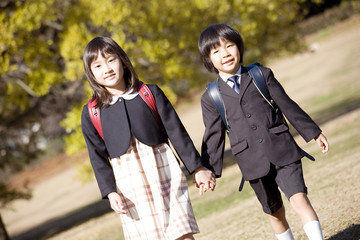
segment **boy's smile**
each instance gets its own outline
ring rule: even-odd
[[[220,38],[219,40],[220,44],[211,49],[210,54],[210,59],[215,68],[220,72],[218,73],[224,76],[229,77],[235,75],[240,66],[240,53],[238,48],[236,44],[232,42]]]

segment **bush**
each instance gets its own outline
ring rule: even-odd
[[[316,15],[304,21],[300,25],[302,35],[306,35],[311,34],[319,30],[327,27],[336,23],[344,20],[356,14],[360,14],[360,3],[355,0],[348,1],[344,1],[338,6],[327,10],[322,14]]]

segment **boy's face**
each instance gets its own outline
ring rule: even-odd
[[[228,77],[235,75],[240,66],[240,53],[238,48],[236,44],[225,39],[219,39],[220,43],[220,45],[218,45],[211,49],[210,54],[210,59],[215,68],[218,70],[221,75]]]

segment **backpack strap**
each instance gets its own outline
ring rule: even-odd
[[[267,86],[265,82],[264,77],[259,67],[257,66],[261,65],[257,62],[255,62],[248,66],[246,66],[246,67],[254,83],[254,84],[262,96],[274,110],[275,109],[277,108],[274,106],[274,102],[271,97],[268,90]]]
[[[140,81],[139,80],[138,91],[139,94],[143,100],[150,108],[160,127],[161,125],[162,127],[162,123],[159,115],[157,109],[154,97],[147,85]],[[88,102],[88,111],[92,122],[95,128],[101,137],[103,139],[104,139],[103,134],[100,115],[100,109],[95,107],[97,103],[97,99],[93,100],[90,99]]]
[[[100,135],[102,139],[104,139],[103,134],[101,122],[100,115],[100,109],[95,107],[97,103],[97,99],[93,99],[95,100],[90,99],[88,102],[88,111],[92,122],[99,135]]]
[[[206,86],[208,93],[214,104],[224,124],[226,130],[228,133],[230,128],[227,119],[225,107],[220,93],[217,84],[218,84],[218,80],[216,80],[212,82],[206,85]]]
[[[258,90],[259,92],[269,105],[271,106],[281,119],[286,126],[288,124],[287,123],[283,114],[275,102],[271,97],[266,84],[265,81],[264,77],[259,67],[257,66],[261,65],[257,62],[254,62],[254,63],[246,67],[247,68],[250,75],[254,84]]]
[[[141,97],[144,101],[150,108],[160,127],[162,124],[159,114],[157,110],[156,103],[152,93],[151,92],[147,85],[140,81],[139,80],[138,92]]]

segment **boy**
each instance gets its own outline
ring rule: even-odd
[[[296,143],[282,119],[263,98],[252,81],[247,69],[241,65],[243,61],[244,43],[239,33],[226,24],[216,24],[208,27],[200,35],[198,46],[201,59],[203,63],[208,70],[219,74],[217,85],[224,103],[229,129],[228,135],[230,140],[231,150],[242,172],[244,179],[248,180],[264,210],[269,216],[270,222],[277,239],[294,239],[286,219],[284,206],[278,189],[279,187],[289,200],[292,207],[300,217],[308,238],[312,240],[323,239],[319,220],[307,197],[307,189],[304,182],[301,162],[304,152]],[[269,68],[259,66],[265,80],[269,92],[272,98],[290,122],[306,141],[315,140],[324,153],[328,152],[329,146],[326,138],[318,126],[286,93]],[[205,130],[202,147],[202,158],[217,177],[221,177],[225,138],[225,127],[207,91],[201,96],[201,103]]]

